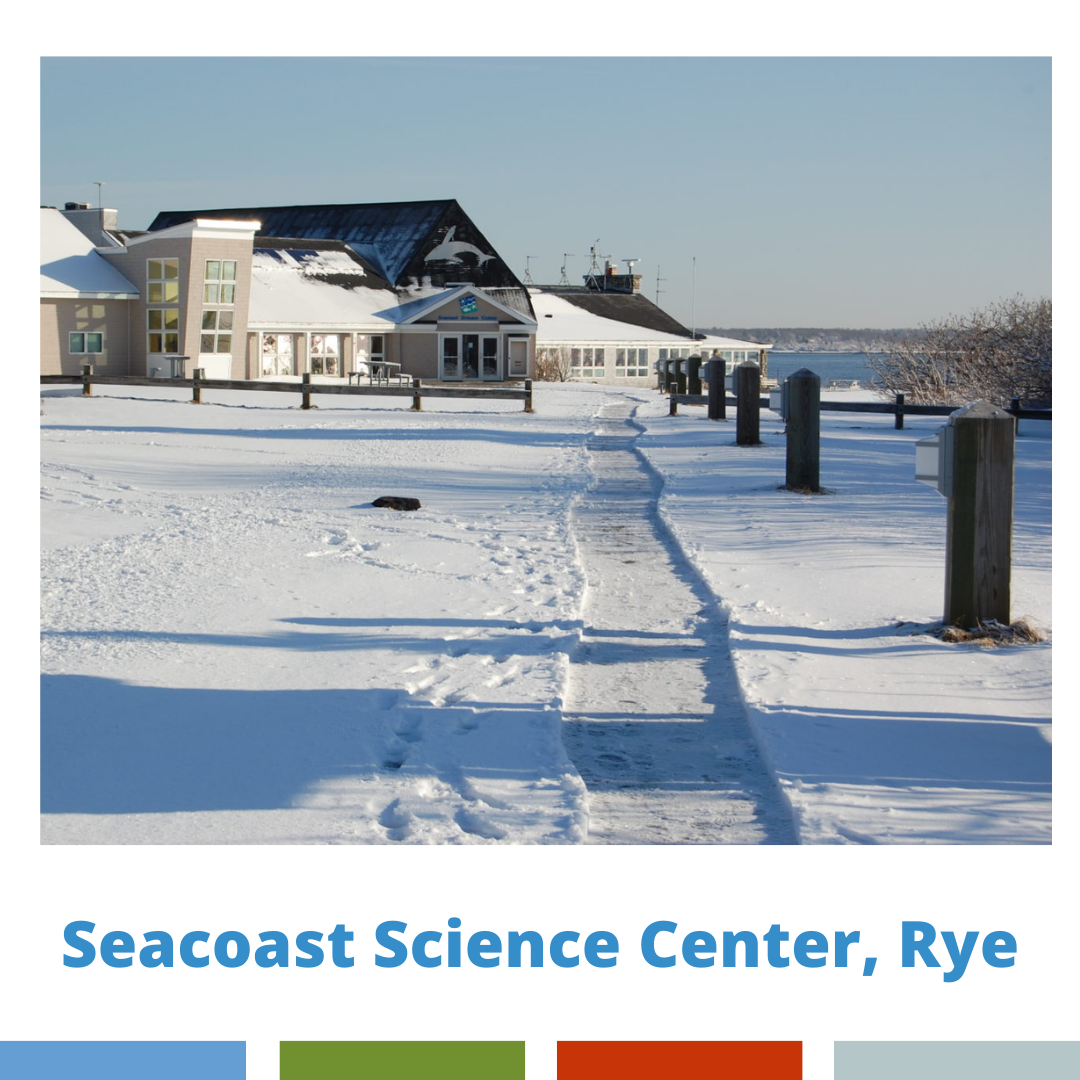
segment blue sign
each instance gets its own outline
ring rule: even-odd
[[[478,309],[477,301],[475,296],[470,295],[459,298],[459,303],[462,314],[466,314],[475,313]]]

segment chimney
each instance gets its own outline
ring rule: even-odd
[[[107,234],[106,230],[113,230],[117,228],[118,210],[110,208],[92,208],[89,203],[66,202],[61,213],[85,235],[95,246],[108,247],[115,246],[115,240]]]

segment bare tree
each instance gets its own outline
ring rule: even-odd
[[[1049,299],[1028,300],[1019,296],[989,304],[964,316],[951,316],[928,324],[894,344],[889,351],[870,359],[870,366],[878,376],[884,395],[903,390],[912,403],[961,405],[979,399],[1006,406],[1012,398],[1049,403],[1052,398],[1052,305]]]
[[[570,348],[563,346],[538,346],[536,350],[535,371],[535,380],[540,381],[564,382],[569,380],[571,372],[571,363]]]

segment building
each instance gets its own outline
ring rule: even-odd
[[[536,325],[528,294],[454,200],[434,202],[164,212],[146,232],[117,229],[116,211],[69,203],[63,211],[42,208],[42,374],[76,374],[87,361],[112,373],[168,377],[202,368],[208,378],[289,378],[307,374],[339,379],[378,360],[424,380],[499,382],[532,376]],[[108,326],[95,331],[86,312],[73,305],[95,297],[108,307]],[[96,353],[72,351],[91,344]]]
[[[759,364],[766,374],[768,345],[695,334],[640,293],[640,275],[616,274],[614,265],[607,263],[604,273],[587,275],[583,286],[541,286],[528,290],[537,321],[536,346],[538,363],[556,369],[562,378],[619,385],[652,385],[656,379],[656,365],[660,362],[697,355],[704,359],[723,358],[728,374],[733,366],[748,359]]]
[[[77,374],[89,362],[101,373],[173,377],[203,369],[207,378],[344,378],[377,362],[426,381],[497,382],[534,377],[537,357],[558,369],[559,377],[627,385],[651,384],[658,362],[693,355],[722,357],[729,366],[753,358],[767,374],[767,345],[702,336],[692,332],[641,294],[639,274],[617,274],[610,263],[579,286],[525,288],[455,200],[163,211],[145,232],[119,229],[116,211],[69,202],[63,210],[42,207],[42,374]]]

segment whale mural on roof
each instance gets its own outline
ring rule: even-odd
[[[443,261],[461,264],[463,260],[459,257],[461,253],[467,252],[472,254],[476,257],[478,265],[482,265],[487,261],[496,257],[492,254],[486,254],[472,244],[462,241],[455,241],[456,226],[449,228],[443,241],[434,248],[424,257],[424,261]]]

